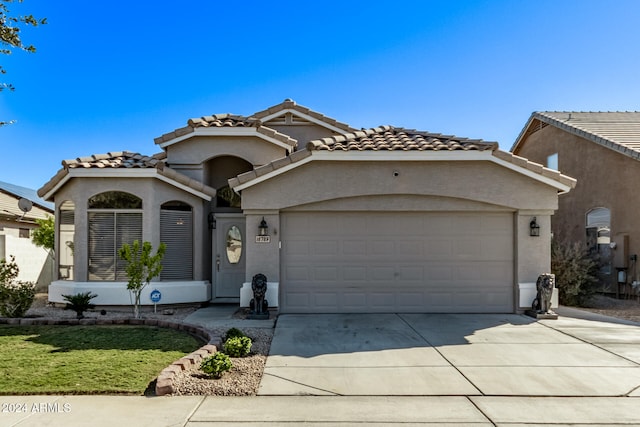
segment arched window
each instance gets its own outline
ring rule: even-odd
[[[126,263],[118,258],[117,252],[125,243],[132,244],[134,240],[142,241],[142,199],[129,193],[118,191],[110,191],[95,195],[88,200],[88,270],[89,280],[104,281],[127,281],[126,269]]]
[[[611,219],[610,210],[607,208],[594,208],[587,213],[586,218],[587,243],[590,254],[599,256],[600,262],[600,271],[604,274],[611,274],[611,255],[610,240],[611,232],[610,227]]]
[[[58,255],[58,279],[63,280],[74,280],[74,249],[75,227],[75,204],[71,201],[66,200],[60,205],[58,213],[58,240],[59,244]]]
[[[160,239],[166,246],[166,251],[162,261],[163,267],[160,278],[164,281],[179,280],[193,280],[193,222],[192,207],[182,202],[176,201],[172,201],[163,204],[161,207],[160,218]]]

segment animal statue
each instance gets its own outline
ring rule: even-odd
[[[253,291],[254,297],[250,302],[250,308],[253,314],[260,315],[264,315],[268,314],[268,302],[265,298],[266,293],[267,289],[267,277],[263,274],[259,273],[253,277],[251,286]]]
[[[546,273],[539,276],[536,283],[536,289],[537,293],[532,305],[532,309],[540,313],[546,314],[551,312],[551,301],[553,290],[555,286],[555,274]]]

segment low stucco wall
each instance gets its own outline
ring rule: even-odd
[[[54,281],[49,287],[48,297],[50,302],[59,303],[66,303],[62,295],[72,295],[89,291],[99,295],[90,302],[97,305],[132,305],[132,299],[126,282],[88,282]],[[209,301],[211,297],[211,284],[207,281],[187,281],[183,282],[153,282],[144,288],[141,294],[141,305],[154,305],[149,296],[153,290],[161,291],[161,299],[157,304],[174,304],[204,302]]]

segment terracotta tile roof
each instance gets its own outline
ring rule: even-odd
[[[255,128],[256,132],[284,143],[292,147],[297,146],[297,141],[290,137],[265,126],[263,126],[261,121],[257,118],[228,114],[219,114],[215,115],[205,116],[198,118],[188,119],[187,126],[180,128],[154,139],[155,144],[161,144],[194,132],[199,128]]]
[[[356,130],[347,124],[343,123],[303,106],[299,105],[294,101],[290,99],[286,99],[281,103],[273,106],[261,111],[255,113],[251,116],[260,119],[273,115],[286,110],[293,110],[311,117],[345,131],[351,132]]]
[[[532,134],[548,125],[552,125],[573,134],[620,152],[633,158],[640,160],[640,112],[571,112],[567,111],[561,112],[546,111],[548,112],[534,112],[518,137],[511,150],[515,152],[522,141]]]
[[[223,114],[219,114],[215,115],[205,116],[198,118],[188,119],[188,126],[195,128],[198,127],[257,127],[261,125],[260,121],[254,118],[249,118],[241,115]]]
[[[545,168],[541,165],[498,149],[498,143],[439,134],[386,126],[354,132],[349,134],[325,138],[309,142],[304,149],[228,180],[232,189],[265,175],[287,167],[310,157],[316,152],[377,151],[381,152],[400,151],[487,151],[499,161],[505,162],[513,167],[522,168],[558,182],[564,186],[571,188],[575,187],[576,180],[557,171]]]
[[[166,158],[166,153],[160,153],[150,157],[135,153],[124,151],[122,152],[111,152],[104,154],[100,154],[68,160],[63,160],[62,164],[64,168],[154,168],[163,169],[164,167],[162,160]]]
[[[497,158],[505,161],[516,166],[521,167],[535,173],[554,180],[570,188],[575,188],[577,181],[573,178],[562,174],[556,170],[547,168],[540,164],[533,162],[509,152],[500,150],[496,150],[491,154]]]
[[[456,137],[451,135],[445,135],[388,126],[383,126],[376,128],[358,131],[349,134],[330,137],[312,141],[307,144],[307,150],[348,151],[392,151],[396,150],[405,151],[476,150],[480,151],[489,150],[496,150],[499,145],[495,142],[485,142],[481,140]]]
[[[62,161],[63,168],[58,171],[54,177],[50,180],[41,188],[37,192],[40,197],[44,196],[57,186],[60,182],[68,176],[71,170],[76,169],[156,169],[157,173],[169,179],[212,197],[216,194],[215,189],[165,166],[166,153],[162,152],[152,156],[147,156],[131,152],[124,151],[120,152],[112,152]]]

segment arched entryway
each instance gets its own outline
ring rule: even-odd
[[[217,194],[210,204],[209,222],[211,233],[211,261],[213,290],[212,299],[216,301],[238,301],[240,293],[240,289],[245,279],[245,219],[241,209],[241,199],[239,195],[229,188],[228,180],[241,174],[254,169],[254,165],[244,159],[234,156],[220,156],[208,160],[205,165],[205,174],[208,185],[216,189]]]

